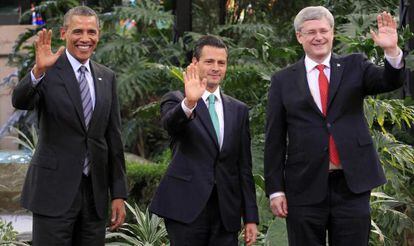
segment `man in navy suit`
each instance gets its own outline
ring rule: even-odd
[[[249,124],[249,111],[245,104],[223,93],[220,88],[220,83],[225,76],[227,65],[227,48],[221,40],[212,36],[204,36],[198,40],[195,47],[194,56],[184,75],[185,89],[185,94],[178,91],[168,93],[162,98],[161,107],[162,122],[171,137],[171,145],[173,152],[172,160],[166,173],[160,184],[149,209],[154,213],[164,218],[171,244],[179,246],[185,245],[194,246],[208,245],[213,246],[238,245],[238,232],[241,226],[241,217],[245,225],[245,240],[248,245],[252,245],[256,240],[258,217],[251,163]]]
[[[72,245],[81,246],[104,245],[109,198],[111,199],[111,229],[115,229],[122,225],[125,217],[124,201],[127,197],[124,157],[120,131],[120,118],[115,76],[110,69],[90,59],[99,40],[99,20],[97,14],[91,9],[85,6],[79,6],[68,11],[64,17],[64,24],[61,30],[61,38],[66,41],[66,50],[62,46],[55,54],[51,50],[51,31],[41,30],[35,42],[36,54],[36,62],[32,71],[21,80],[13,92],[13,104],[16,108],[26,110],[36,110],[39,128],[39,140],[27,172],[21,199],[22,206],[33,212],[33,246]]]
[[[265,154],[265,170],[266,192],[270,197],[272,211],[276,216],[286,218],[289,242],[290,245],[326,245],[326,231],[328,231],[329,245],[367,245],[370,231],[370,190],[386,182],[363,112],[363,104],[365,96],[391,91],[400,87],[403,82],[403,67],[402,52],[397,45],[398,38],[395,21],[389,13],[384,12],[377,16],[378,32],[370,31],[375,44],[382,48],[385,54],[384,67],[376,66],[360,53],[343,56],[332,55],[332,46],[334,38],[334,18],[326,8],[320,6],[303,8],[293,20],[297,38],[305,52],[305,56],[296,63],[278,72],[272,76],[268,97]]]

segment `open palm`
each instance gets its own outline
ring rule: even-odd
[[[397,47],[398,40],[397,27],[396,21],[394,19],[389,13],[385,12],[384,12],[377,16],[377,18],[378,32],[371,31],[371,34],[373,39],[375,43],[376,44],[385,50],[387,50],[392,49]]]
[[[44,73],[50,67],[55,64],[56,60],[57,60],[64,50],[63,46],[59,48],[59,50],[55,53],[52,52],[51,47],[51,42],[52,32],[53,31],[44,29],[40,31],[39,31],[37,40],[35,41],[36,59],[36,68],[39,74],[40,73]]]

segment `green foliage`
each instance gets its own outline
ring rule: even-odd
[[[17,233],[14,229],[11,222],[8,222],[8,223],[1,219],[0,220],[0,245],[4,243],[2,242],[8,241],[12,241],[16,240]]]
[[[16,143],[20,145],[26,149],[30,150],[31,154],[34,154],[36,146],[37,146],[38,138],[37,132],[35,127],[36,126],[32,125],[30,131],[30,136],[28,136],[17,128],[12,127],[12,131],[16,132],[18,135],[17,137],[13,136],[8,136],[4,138],[12,139],[14,143]]]
[[[145,207],[149,204],[154,194],[157,187],[167,168],[167,165],[163,164],[150,164],[130,163],[126,163],[127,173],[127,178],[130,189],[129,198],[140,206]]]
[[[164,225],[163,220],[154,214],[149,213],[147,208],[144,213],[135,203],[133,208],[130,204],[126,203],[129,212],[133,215],[134,223],[124,223],[119,230],[119,232],[111,232],[106,235],[107,243],[104,245],[123,246],[131,245],[138,246],[159,246],[164,245],[167,241],[167,232]]]

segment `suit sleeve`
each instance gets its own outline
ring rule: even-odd
[[[239,162],[240,168],[240,174],[241,186],[243,198],[243,217],[244,223],[259,223],[258,210],[256,200],[256,194],[255,185],[252,173],[252,167],[251,144],[251,140],[249,126],[249,114],[248,109],[246,106],[243,115],[242,137],[241,142],[241,147],[240,151],[241,155]]]
[[[276,192],[285,191],[285,184],[284,171],[286,156],[287,133],[286,112],[282,100],[281,81],[276,78],[276,76],[273,76],[270,88],[268,94],[268,98],[265,133],[264,167],[265,182],[266,192],[267,196]]]
[[[109,176],[109,183],[111,199],[120,198],[127,199],[127,190],[125,170],[125,163],[123,145],[121,138],[121,130],[120,132],[121,125],[119,105],[117,94],[116,81],[115,76],[116,75],[112,74],[112,101],[111,108],[108,125],[106,131],[105,137],[108,144]]]
[[[380,93],[389,92],[394,90],[402,86],[404,81],[404,75],[405,67],[398,69],[392,67],[386,59],[384,59],[384,67],[380,67],[376,65],[371,62],[363,55],[362,67],[363,71],[363,83],[364,91],[366,95],[375,95]]]
[[[167,130],[170,136],[175,136],[181,132],[185,127],[187,123],[193,119],[193,116],[188,118],[181,106],[181,103],[184,98],[181,92],[177,91],[173,91],[175,92],[170,92],[164,95],[161,100],[161,119],[163,127]],[[195,114],[195,111],[192,112]]]
[[[36,85],[32,84],[30,73],[28,73],[17,85],[14,89],[12,95],[12,103],[15,108],[22,110],[31,110],[35,108],[39,101],[40,97],[40,87],[42,83],[42,81],[41,81]]]

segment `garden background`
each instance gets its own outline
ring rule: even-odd
[[[193,0],[191,7],[191,17],[186,32],[177,31],[178,12],[176,6],[180,1],[137,0],[133,1],[107,0],[96,0],[87,4],[98,12],[102,22],[101,38],[93,59],[109,67],[116,72],[122,119],[122,134],[127,155],[127,171],[130,190],[128,222],[120,232],[108,234],[108,245],[161,245],[168,242],[162,220],[149,214],[146,209],[171,157],[168,135],[160,126],[159,101],[162,95],[170,90],[183,89],[182,71],[188,64],[194,43],[201,35],[210,34],[220,36],[229,47],[229,66],[222,87],[225,93],[245,102],[250,107],[250,127],[252,139],[253,171],[255,178],[260,217],[260,234],[257,245],[287,245],[284,220],[274,218],[270,212],[268,198],[264,196],[263,160],[265,109],[270,78],[272,74],[303,56],[302,48],[296,41],[293,25],[293,19],[299,10],[308,5],[324,5],[335,15],[335,35],[334,52],[341,54],[364,52],[374,63],[383,64],[383,55],[370,38],[369,29],[375,27],[377,13],[387,10],[398,18],[400,1],[396,0],[307,0],[258,0],[254,1],[240,0]],[[405,87],[395,92],[367,98],[364,105],[367,120],[388,180],[387,184],[373,191],[371,197],[372,219],[372,231],[369,245],[414,245],[414,131],[411,127],[414,121],[414,101],[410,95],[409,88]],[[30,30],[20,37],[10,57],[10,62],[19,66],[19,78],[23,77],[34,65],[34,47],[24,43],[41,28],[52,28],[54,35],[52,44],[55,48],[65,44],[59,38],[59,30],[64,14],[68,9],[86,1],[68,0],[42,1],[35,9],[41,13],[46,24]],[[22,148],[35,149],[36,133],[32,113],[24,113],[11,129],[18,129]],[[400,47],[405,47],[407,42],[413,35],[406,26],[399,28]],[[0,223],[0,240],[15,240],[15,235],[11,230]],[[409,53],[406,58],[406,67],[414,67],[414,57]],[[22,23],[31,19],[31,14],[29,10],[21,16]]]

